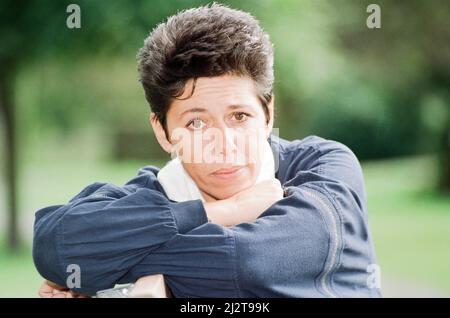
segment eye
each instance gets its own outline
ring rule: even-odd
[[[243,122],[247,120],[247,117],[251,116],[247,113],[243,112],[235,112],[237,113],[233,113],[232,117],[234,118],[232,119],[238,122]]]
[[[194,130],[201,130],[205,125],[205,124],[200,118],[196,118],[192,120],[187,123],[186,127],[190,128]]]

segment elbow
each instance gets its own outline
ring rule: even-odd
[[[64,274],[61,270],[63,268],[59,262],[58,250],[57,246],[58,242],[58,220],[55,216],[55,207],[48,207],[37,211],[34,225],[34,229],[32,249],[32,255],[34,264],[37,270],[42,277],[59,285],[63,286],[65,285]]]

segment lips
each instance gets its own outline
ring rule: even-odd
[[[245,167],[246,166],[235,166],[237,167],[225,168],[221,169],[214,171],[216,172],[211,173],[211,175],[219,178],[226,179],[232,178],[238,175],[242,172]]]

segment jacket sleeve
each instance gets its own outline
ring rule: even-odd
[[[125,279],[134,280],[145,275],[163,273],[174,297],[263,297],[378,296],[377,292],[368,289],[366,268],[374,259],[367,222],[367,215],[362,173],[357,159],[349,149],[340,144],[315,137],[297,143],[293,142],[280,153],[280,167],[278,177],[287,190],[287,196],[270,207],[254,223],[244,223],[232,228],[226,228],[210,223],[205,223],[203,207],[200,202],[170,203],[160,194],[144,189],[131,193],[149,193],[137,203],[131,196],[119,210],[139,211],[145,198],[152,198],[148,211],[157,216],[157,223],[149,222],[143,210],[131,216],[126,213],[114,213],[110,206],[128,196],[119,197],[104,203],[100,209],[76,209],[77,199],[70,203],[68,211],[78,211],[66,214],[64,206],[49,207],[51,218],[47,221],[45,208],[37,218],[34,253],[38,268],[48,270],[46,278],[64,285],[66,265],[81,264],[81,292],[91,293]],[[186,215],[200,216],[201,222],[190,222]],[[43,258],[45,249],[60,251]],[[190,226],[180,226],[176,214]],[[86,210],[88,215],[94,211],[101,212],[85,220]],[[87,202],[95,203],[99,198],[94,194]],[[36,246],[40,246],[40,253],[36,253]],[[111,212],[105,220],[105,211]],[[165,233],[161,237],[154,233]],[[153,227],[147,224],[160,224]]]
[[[374,260],[373,249],[368,232],[364,184],[360,165],[354,154],[344,145],[312,136],[298,144],[294,143],[280,153],[280,167],[278,177],[287,191],[287,196],[270,207],[254,223],[243,223],[231,228],[219,227],[213,224],[205,224],[182,235],[177,235],[164,246],[153,251],[130,271],[134,279],[150,274],[163,273],[169,286],[176,297],[323,297],[350,296],[378,296],[377,291],[368,290],[366,267]]]
[[[279,160],[288,160],[289,165],[280,165],[280,180],[287,191],[287,197],[271,206],[254,224],[241,224],[234,229],[235,233],[237,254],[244,262],[238,269],[238,275],[241,291],[247,295],[256,296],[254,290],[258,291],[258,296],[331,297],[379,297],[379,290],[368,287],[368,266],[376,262],[368,225],[366,197],[362,170],[357,158],[349,148],[340,143],[313,136],[305,139],[297,147],[294,142]],[[251,259],[261,259],[265,262],[255,264]]]
[[[67,286],[68,278],[77,285],[72,289],[85,294],[92,295],[99,290],[112,287],[117,283],[127,280],[127,273],[130,268],[139,263],[151,252],[178,235],[185,233],[207,222],[206,213],[200,200],[196,200],[179,203],[170,202],[155,186],[154,168],[143,168],[137,177],[122,187],[107,183],[95,183],[88,186],[66,204],[50,206],[37,211],[35,218],[33,246],[33,258],[36,268],[43,277],[62,286]],[[78,281],[72,274],[79,274]],[[78,267],[78,273],[73,272]]]

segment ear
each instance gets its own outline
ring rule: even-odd
[[[269,122],[267,123],[266,132],[266,137],[267,139],[270,135],[270,134],[272,131],[274,123],[274,104],[275,96],[276,95],[272,94],[271,100],[267,106],[268,107],[269,115]]]
[[[151,112],[150,116],[149,117],[149,121],[152,127],[157,140],[160,145],[166,152],[171,153],[173,149],[173,146],[167,138],[166,135],[165,131],[161,123],[154,112]]]

